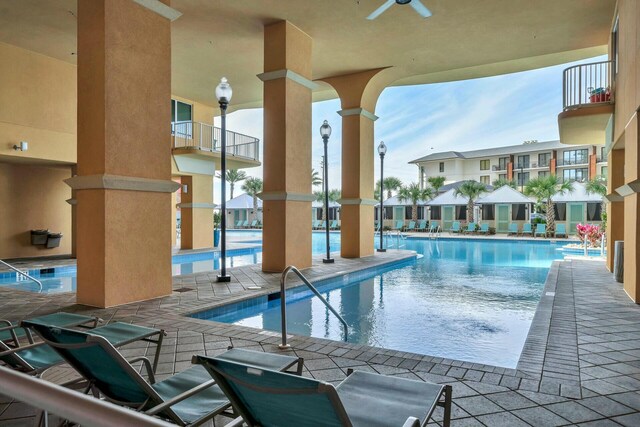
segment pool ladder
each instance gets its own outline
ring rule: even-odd
[[[19,275],[21,275],[35,282],[39,287],[39,291],[42,292],[43,288],[41,281],[31,276],[27,273],[22,271],[6,262],[2,260],[0,260],[0,264],[2,264],[14,271]]]
[[[286,285],[286,280],[289,273],[292,272],[296,274],[302,281],[322,302],[338,319],[342,323],[344,330],[344,340],[346,343],[348,336],[348,326],[346,322],[343,318],[329,303],[309,281],[296,267],[291,265],[285,268],[281,275],[280,284],[281,321],[282,342],[279,346],[280,349],[284,349],[291,348],[287,341],[286,301],[285,297]]]

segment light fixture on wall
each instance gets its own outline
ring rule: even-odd
[[[20,145],[14,145],[13,148],[14,150],[19,151],[27,151],[28,149],[28,142],[24,141],[22,141],[18,144]]]
[[[188,184],[183,184],[182,187],[182,193],[187,194],[188,192]]]

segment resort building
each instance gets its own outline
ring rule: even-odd
[[[257,209],[254,210],[254,202],[253,197],[248,194],[244,193],[236,197],[227,201],[226,206],[227,223],[230,228],[248,227],[255,221],[262,221],[262,200],[258,198],[256,201]]]
[[[607,158],[605,145],[578,145],[569,147],[559,141],[550,141],[544,142],[528,141],[522,144],[462,152],[452,151],[433,153],[410,162],[418,167],[419,183],[424,187],[431,176],[444,176],[447,183],[466,180],[474,180],[488,185],[498,179],[516,180],[518,186],[524,187],[530,179],[555,174],[566,180],[584,181],[599,175],[607,176]]]

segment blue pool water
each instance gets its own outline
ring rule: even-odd
[[[557,246],[548,242],[407,239],[406,249],[414,250],[424,257],[399,268],[393,266],[371,271],[367,274],[335,279],[318,284],[323,296],[340,312],[350,327],[348,342],[364,344],[423,354],[514,368],[517,363],[552,261],[563,257]],[[342,327],[335,317],[308,290],[293,291],[287,305],[289,333],[338,340],[342,340]],[[266,296],[192,315],[200,318],[276,331],[280,331],[280,301]]]
[[[227,231],[228,242],[235,242],[255,246],[251,248],[227,250],[227,267],[238,267],[262,262],[262,251],[260,245],[262,237],[261,231],[249,230]],[[66,266],[53,269],[28,269],[28,274],[43,282],[43,293],[55,293],[76,291],[76,275],[77,271],[75,266]],[[172,256],[172,275],[179,275],[218,270],[220,266],[220,258],[218,252],[209,251],[205,252],[176,255]],[[39,286],[33,282],[14,272],[0,272],[0,286],[26,291],[39,292]],[[325,232],[314,232],[312,236],[312,249],[314,254],[325,253]],[[330,236],[331,252],[340,250],[340,233],[331,232]]]

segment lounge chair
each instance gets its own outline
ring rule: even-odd
[[[242,228],[248,228],[249,226],[249,221],[247,220],[245,220],[241,225]]]
[[[475,222],[470,222],[472,223],[468,223],[466,230],[464,230],[464,233],[467,234],[475,233],[476,231],[476,224]]]
[[[556,224],[555,232],[554,233],[554,237],[558,237],[558,235],[561,235],[566,238],[567,237],[566,224]]]
[[[484,223],[482,224],[481,224],[479,229],[478,232],[479,233],[487,235],[489,234],[489,225],[488,223]]]
[[[416,227],[416,222],[414,221],[410,221],[407,226],[404,227],[404,231],[415,231]]]
[[[440,231],[440,228],[439,221],[431,221],[429,227],[429,232],[432,233],[436,233]]]
[[[332,220],[331,225],[330,223],[330,228],[331,230],[335,230],[339,229],[339,225],[337,220]]]
[[[506,234],[511,235],[518,235],[518,224],[516,223],[511,223],[509,224],[508,233]]]
[[[417,226],[416,229],[416,231],[427,231],[427,221],[425,220],[421,220]]]
[[[449,233],[458,233],[462,232],[461,225],[459,221],[455,221],[452,223],[452,227],[449,229]]]
[[[395,220],[394,228],[393,226],[392,230],[397,231],[395,230],[400,231],[403,229],[404,225],[404,221],[402,220],[397,220],[396,222]]]
[[[242,220],[238,220],[235,225],[235,228],[241,228],[243,222]]]
[[[546,224],[540,223],[538,223],[535,230],[534,237],[537,237],[538,235],[542,235],[542,237],[546,237]]]
[[[73,313],[60,312],[37,317],[30,320],[43,322],[53,326],[68,327],[84,326],[89,327],[96,327],[101,320],[97,317],[81,315]],[[19,324],[13,324],[7,320],[0,319],[0,341],[13,347],[18,347],[20,344],[19,339],[26,337],[31,345],[33,343],[33,339],[28,329],[19,326]]]
[[[251,228],[256,228],[258,223],[258,221],[259,220],[255,219],[251,222],[250,227]]]
[[[194,426],[199,425],[219,414],[233,417],[237,416],[226,412],[230,407],[229,400],[201,366],[195,366],[157,383],[148,358],[141,357],[128,361],[103,337],[89,333],[35,324],[32,327],[44,341],[58,352],[82,377],[93,385],[107,400],[120,405],[137,409],[149,415],[155,415],[168,419],[181,426]],[[220,356],[224,360],[242,361],[262,368],[287,369],[301,361],[296,357],[253,352],[245,350],[233,349]],[[148,377],[148,382],[131,364],[141,362]]]
[[[192,362],[204,366],[227,396],[244,421],[250,426],[272,427],[279,426],[373,426],[426,426],[437,405],[444,408],[444,427],[450,426],[451,404],[451,385],[441,385],[360,371],[350,371],[346,379],[336,386],[326,382],[253,367],[219,358],[196,356]],[[233,425],[240,425],[238,420]]]
[[[320,229],[325,230],[327,225],[327,221],[321,221],[321,223],[318,229]]]
[[[521,235],[528,235],[526,234],[533,236],[532,226],[529,222],[523,224],[523,227]]]
[[[375,220],[374,223],[374,230],[378,231],[379,229],[379,221]]]

